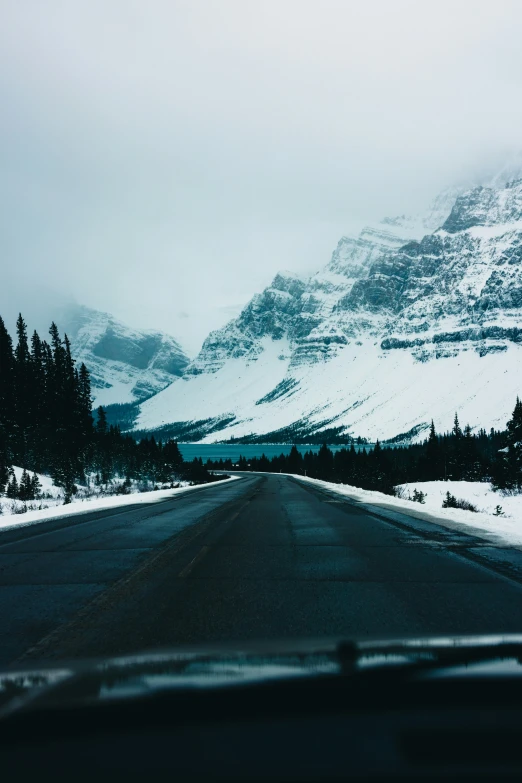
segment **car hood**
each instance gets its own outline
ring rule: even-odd
[[[150,696],[179,689],[236,687],[248,683],[263,683],[294,678],[371,677],[373,673],[394,672],[399,676],[427,678],[522,676],[522,635],[458,636],[354,641],[341,639],[329,640],[313,640],[234,646],[228,645],[147,652],[106,659],[34,666],[24,666],[0,673],[0,718],[18,711],[44,706],[99,703]]]

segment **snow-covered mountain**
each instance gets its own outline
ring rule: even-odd
[[[136,427],[150,429],[169,426],[172,432],[188,439],[212,440],[245,437],[287,439],[333,428],[338,433],[384,438],[421,436],[433,417],[438,430],[450,429],[456,409],[471,426],[503,427],[522,388],[522,179],[511,180],[509,169],[496,176],[487,186],[445,190],[422,216],[386,219],[355,237],[342,237],[327,267],[306,280],[291,274],[278,274],[266,290],[254,296],[237,319],[208,336],[198,357],[187,368],[182,379],[143,404]]]
[[[175,339],[161,332],[137,330],[124,325],[109,314],[81,306],[75,306],[63,311],[56,320],[61,332],[66,332],[71,340],[72,353],[78,363],[84,362],[91,373],[92,390],[96,405],[108,405],[114,403],[131,403],[143,400],[164,389],[180,376],[189,363],[189,359]]]

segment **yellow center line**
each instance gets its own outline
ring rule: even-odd
[[[178,578],[186,578],[191,573],[194,568],[207,554],[211,547],[205,544],[196,555],[178,574]],[[250,501],[250,499],[241,505],[241,507],[234,514],[227,519],[227,525],[236,520],[237,518],[248,505]]]
[[[180,571],[178,575],[179,578],[186,578],[191,572],[197,563],[207,554],[210,549],[210,547],[205,544],[201,549],[185,568]]]

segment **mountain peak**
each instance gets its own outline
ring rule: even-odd
[[[501,188],[478,186],[464,193],[457,198],[449,216],[442,226],[442,230],[453,233],[477,226],[493,226],[514,224],[522,220],[522,178],[505,183]]]
[[[57,324],[61,332],[66,332],[70,338],[73,355],[77,362],[84,362],[90,371],[94,397],[97,404],[138,402],[160,391],[182,375],[189,361],[179,344],[173,337],[155,330],[140,330],[129,327],[110,314],[81,305],[68,307],[57,317]]]

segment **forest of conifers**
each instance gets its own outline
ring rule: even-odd
[[[257,471],[282,472],[305,475],[327,481],[348,484],[365,489],[376,490],[393,495],[396,486],[403,483],[445,480],[491,481],[496,488],[520,490],[522,486],[522,403],[517,399],[514,411],[505,431],[483,431],[473,434],[469,426],[462,429],[456,414],[452,432],[438,436],[432,421],[428,438],[423,443],[384,448],[378,441],[372,448],[355,449],[354,445],[334,451],[324,444],[316,454],[311,450],[302,454],[295,445],[287,456],[283,454],[269,459],[265,456],[246,459],[242,456],[235,465],[231,460],[207,461],[207,469],[230,470],[237,465],[237,469]]]
[[[11,466],[17,465],[29,472],[46,474],[52,477],[55,484],[64,488],[65,501],[69,501],[76,490],[76,483],[85,483],[87,476],[94,476],[98,484],[105,484],[115,476],[161,483],[172,482],[184,478],[194,481],[206,481],[210,477],[199,462],[185,464],[176,442],[169,440],[163,443],[152,437],[143,438],[138,442],[130,435],[122,433],[118,426],[108,426],[104,410],[100,407],[93,416],[90,377],[85,364],[76,367],[67,335],[62,338],[54,322],[49,329],[50,341],[42,340],[35,330],[29,341],[25,322],[21,315],[17,319],[15,344],[0,317],[0,493],[5,492],[11,497],[30,501],[39,489],[33,475],[24,480],[22,488],[18,484]]]

